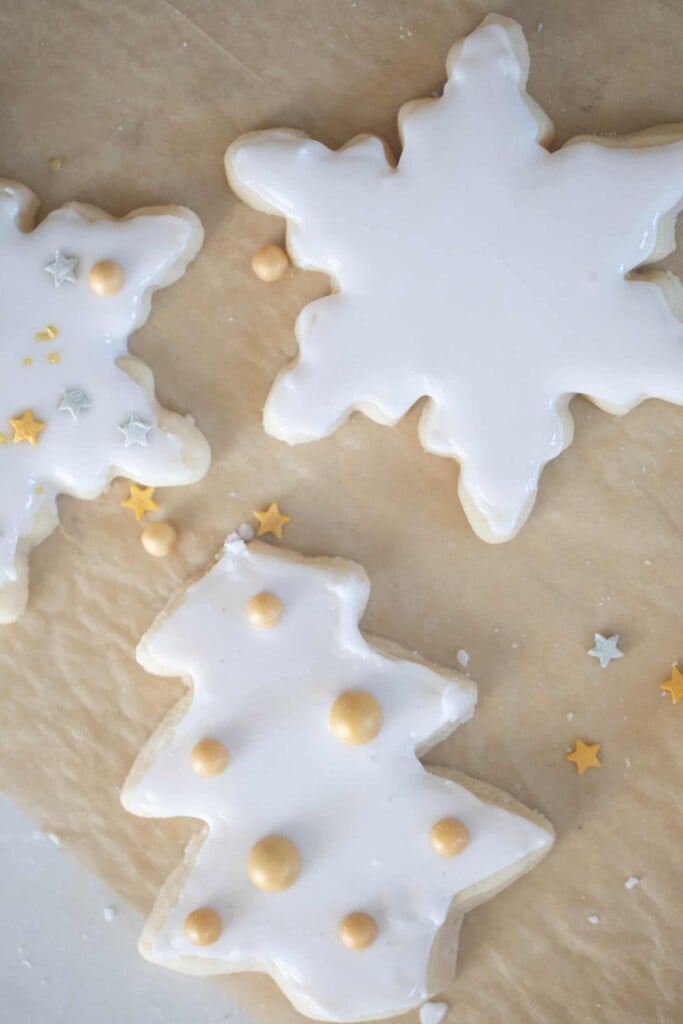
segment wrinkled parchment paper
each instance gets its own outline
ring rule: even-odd
[[[224,149],[240,132],[266,126],[300,127],[334,146],[363,131],[383,133],[397,147],[395,114],[401,102],[442,88],[447,49],[491,9],[479,0],[177,0],[108,0],[5,0],[0,5],[0,174],[27,184],[42,197],[45,211],[71,198],[93,202],[119,215],[148,204],[183,202],[200,214],[208,234],[204,251],[182,281],[155,298],[152,318],[131,345],[154,369],[161,403],[194,414],[213,447],[214,467],[199,486],[158,492],[162,510],[179,527],[178,547],[167,560],[152,560],[140,546],[141,526],[122,508],[123,481],[96,503],[61,500],[62,527],[32,557],[32,598],[24,620],[0,632],[0,785],[46,829],[59,834],[70,851],[144,913],[181,852],[192,823],[143,821],[123,813],[117,792],[140,746],[182,691],[181,684],[145,675],[133,658],[135,643],[176,588],[211,559],[227,532],[273,499],[292,517],[285,541],[305,553],[339,554],[363,562],[374,581],[366,628],[449,665],[462,648],[481,690],[477,717],[429,757],[501,786],[548,815],[559,831],[556,851],[532,874],[470,916],[464,926],[457,979],[446,994],[451,1024],[678,1023],[683,1019],[683,758],[683,712],[657,689],[683,650],[683,410],[652,401],[620,420],[575,400],[576,440],[546,471],[532,519],[513,543],[487,547],[469,529],[456,497],[457,465],[422,453],[416,435],[417,409],[393,430],[357,417],[328,441],[289,449],[263,434],[259,412],[275,374],[294,353],[292,324],[302,304],[327,290],[324,277],[292,270],[276,285],[263,285],[248,268],[257,245],[282,238],[282,224],[238,204],[224,182]],[[677,0],[500,0],[496,10],[521,20],[533,53],[530,89],[558,125],[558,143],[579,132],[626,132],[683,118],[683,9]],[[301,1020],[263,976],[241,976],[224,986],[262,1024],[292,1024]],[[576,736],[602,743],[603,769],[579,777],[563,757]],[[626,657],[604,671],[586,654],[595,630],[620,632]],[[63,157],[61,170],[48,169],[52,156]],[[623,884],[632,875],[642,880],[630,891]]]

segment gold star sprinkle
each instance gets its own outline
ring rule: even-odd
[[[144,516],[146,512],[157,510],[159,506],[153,499],[154,487],[143,487],[131,482],[129,497],[120,503],[123,508],[129,508],[133,511],[136,520],[140,520]]]
[[[567,760],[575,764],[578,774],[582,774],[589,768],[593,767],[598,768],[602,767],[602,762],[598,759],[598,754],[600,750],[601,743],[589,744],[578,738],[575,741],[575,749],[565,755]]]
[[[58,364],[61,360],[61,356],[59,352],[52,352],[48,354],[47,359],[48,363],[53,364]]]
[[[44,342],[52,340],[58,336],[58,329],[53,325],[48,325],[45,329],[36,333],[35,336],[36,341],[40,342]]]
[[[13,439],[14,443],[25,441],[34,446],[38,444],[38,436],[45,427],[45,423],[35,419],[32,410],[28,409],[23,413],[21,417],[10,418],[10,423],[14,430],[14,435]]]
[[[23,363],[26,366],[31,366],[33,361],[32,358],[28,356],[24,358]]]
[[[278,539],[282,539],[282,527],[289,522],[291,517],[284,514],[280,513],[277,502],[273,502],[268,509],[262,512],[255,511],[254,515],[260,524],[257,533],[258,537],[271,533],[275,535]]]
[[[48,167],[54,171],[58,170],[62,167],[63,161],[61,157],[55,156],[48,160]]]
[[[664,683],[660,684],[660,689],[664,692],[668,692],[671,697],[672,704],[677,704],[683,697],[683,674],[677,667],[673,667],[670,678]]]

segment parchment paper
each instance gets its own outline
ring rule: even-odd
[[[183,688],[145,674],[133,660],[135,643],[176,588],[209,561],[228,531],[275,498],[292,518],[285,541],[303,552],[349,556],[365,564],[374,583],[366,627],[446,665],[464,648],[481,691],[477,716],[430,758],[501,786],[548,815],[558,830],[557,848],[538,870],[467,918],[456,981],[446,995],[451,1024],[601,1022],[678,1024],[683,1018],[683,856],[683,712],[657,689],[682,651],[683,410],[651,401],[619,420],[577,399],[575,444],[544,472],[538,505],[520,536],[510,544],[490,547],[473,536],[456,499],[457,465],[422,453],[416,435],[417,409],[393,430],[356,417],[331,440],[290,449],[263,434],[259,411],[275,374],[294,353],[292,323],[304,302],[326,291],[324,278],[292,270],[278,285],[264,285],[250,273],[249,257],[258,244],[282,238],[282,224],[239,205],[224,182],[222,153],[237,133],[264,126],[299,127],[336,146],[358,132],[382,132],[396,148],[395,116],[400,103],[442,88],[447,49],[490,9],[484,2],[371,0],[162,1],[4,0],[0,5],[0,173],[33,187],[47,210],[74,197],[122,214],[149,203],[184,202],[202,217],[208,238],[202,254],[181,283],[156,296],[152,318],[131,345],[155,370],[161,403],[194,414],[213,447],[214,464],[203,484],[159,492],[163,511],[179,528],[178,547],[167,560],[152,560],[140,546],[140,525],[119,505],[126,492],[122,481],[97,503],[61,500],[62,527],[32,557],[32,598],[24,620],[0,632],[0,785],[45,828],[61,836],[69,850],[143,912],[180,854],[192,823],[142,821],[123,813],[117,792],[137,751]],[[498,0],[497,10],[521,20],[532,50],[531,92],[556,122],[559,142],[578,132],[626,132],[683,118],[683,8],[678,0]],[[292,1024],[301,1020],[261,975],[227,981],[225,988],[263,1024]],[[563,757],[577,735],[601,743],[604,768],[579,777]],[[595,630],[620,632],[626,657],[603,672],[586,654]],[[56,172],[46,162],[56,154],[65,161]],[[642,882],[629,892],[623,884],[633,874]]]

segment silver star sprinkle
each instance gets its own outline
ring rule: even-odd
[[[595,646],[587,652],[591,656],[599,659],[601,668],[605,669],[611,661],[623,658],[625,654],[618,648],[619,635],[613,635],[608,638],[598,633],[594,633]]]
[[[135,445],[147,447],[149,444],[148,436],[154,425],[142,420],[135,415],[131,415],[126,423],[121,425],[117,428],[123,436],[125,448]]]
[[[65,255],[60,250],[56,250],[53,259],[45,265],[45,271],[53,276],[54,285],[57,289],[65,282],[75,282],[78,263],[78,257]]]
[[[80,387],[66,389],[61,397],[58,407],[58,411],[70,413],[74,419],[78,419],[81,413],[86,411],[91,408],[92,404],[86,392]]]

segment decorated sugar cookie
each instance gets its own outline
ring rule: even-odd
[[[419,428],[424,449],[460,462],[459,494],[476,533],[492,543],[511,539],[531,513],[541,469],[572,441],[569,400],[583,393],[603,409],[621,415],[649,396],[683,403],[683,310],[678,283],[659,271],[641,269],[674,249],[674,218],[683,194],[683,145],[680,125],[618,139],[578,138],[551,154],[552,123],[525,91],[530,57],[519,25],[493,15],[449,52],[448,80],[441,98],[409,102],[398,115],[403,148],[397,165],[380,139],[361,135],[336,152],[291,129],[263,131],[240,137],[225,154],[228,179],[239,196],[258,209],[287,217],[289,254],[300,267],[328,272],[334,293],[305,307],[297,322],[300,358],[278,378],[265,407],[266,431],[292,444],[328,436],[356,409],[381,423],[394,424],[419,398],[428,397]]]
[[[63,494],[92,499],[101,493],[115,476],[121,475],[159,487],[191,483],[205,475],[210,459],[208,444],[190,420],[160,408],[155,399],[150,369],[127,353],[128,336],[148,318],[152,291],[177,281],[200,248],[203,232],[196,215],[180,207],[149,208],[116,221],[94,207],[73,202],[51,213],[31,231],[38,200],[27,188],[10,182],[0,182],[1,346],[0,413],[0,622],[14,621],[25,607],[28,589],[28,555],[57,525],[57,495]]]
[[[188,678],[194,690],[172,712],[143,751],[124,788],[123,805],[140,816],[198,818],[206,824],[188,848],[185,860],[162,890],[141,939],[141,953],[150,960],[185,973],[214,974],[259,970],[271,975],[300,1012],[322,1020],[353,1021],[391,1016],[419,1005],[451,980],[462,914],[535,865],[550,848],[554,834],[546,821],[492,788],[451,772],[428,773],[417,758],[474,714],[475,684],[448,670],[419,661],[385,641],[366,639],[357,628],[369,595],[369,581],[359,565],[336,559],[312,559],[237,538],[227,541],[221,559],[159,618],[138,648],[138,660],[151,673]]]

